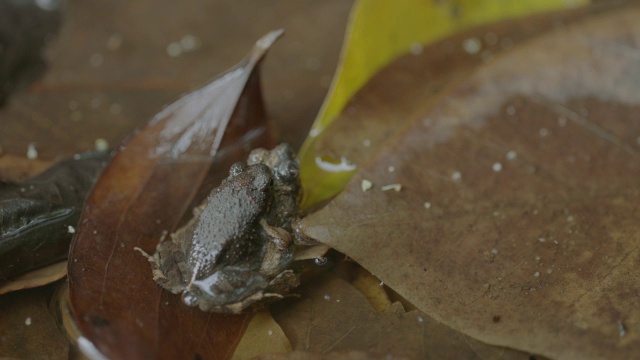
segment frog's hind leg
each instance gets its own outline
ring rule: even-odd
[[[270,295],[273,296],[278,295],[282,297],[291,289],[296,287],[300,284],[299,277],[291,270],[285,270],[272,279],[267,287],[264,291],[266,296]]]
[[[133,248],[147,258],[151,265],[153,278],[160,286],[175,294],[180,293],[185,287],[190,278],[191,272],[186,263],[186,257],[178,245],[172,241],[161,241],[158,245],[154,254],[150,255],[138,247]]]
[[[292,238],[290,233],[286,230],[282,228],[270,225],[269,225],[265,219],[261,219],[260,224],[267,236],[270,241],[274,243],[279,250],[283,250],[288,249],[292,242]]]

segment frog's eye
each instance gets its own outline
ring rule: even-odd
[[[298,177],[299,173],[299,166],[296,161],[289,160],[283,162],[278,166],[277,171],[277,176],[282,179],[294,179]]]
[[[197,290],[185,290],[181,295],[183,303],[188,306],[192,307],[197,305],[199,299]]]
[[[246,169],[247,165],[243,163],[239,162],[237,162],[232,165],[230,169],[230,176],[236,176],[242,173]]]

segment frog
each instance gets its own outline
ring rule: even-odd
[[[182,228],[170,235],[168,240],[165,235],[157,245],[155,254],[151,255],[136,247],[150,262],[153,278],[160,286],[174,294],[181,294],[182,303],[209,312],[238,314],[269,300],[281,299],[293,288],[299,285],[299,277],[289,268],[297,246],[310,243],[295,228],[299,221],[299,204],[300,196],[299,165],[294,153],[289,144],[281,144],[270,150],[262,148],[251,150],[246,162],[239,162],[232,165],[227,178],[211,192],[203,204],[195,208],[193,218]]]

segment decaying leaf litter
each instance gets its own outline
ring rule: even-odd
[[[494,169],[496,168],[495,163],[492,165],[492,169]],[[407,190],[406,186],[401,192],[402,193]],[[491,254],[495,255],[497,254],[493,254],[493,249],[488,253]],[[508,110],[508,108],[506,111],[510,112],[513,110]],[[500,167],[501,170],[505,168],[504,167]],[[490,258],[492,256],[490,255],[486,257]],[[389,171],[389,168],[387,168],[387,171]],[[502,163],[501,166],[503,166]],[[462,177],[462,175],[459,176]],[[394,169],[395,171],[395,166]]]
[[[411,121],[358,172],[344,191],[323,209],[302,221],[307,233],[353,258],[421,310],[455,329],[487,343],[516,348],[554,358],[630,358],[639,350],[640,338],[631,330],[639,317],[638,259],[639,149],[640,124],[636,120],[640,76],[635,65],[636,42],[640,32],[635,20],[640,9],[635,5],[602,14],[545,34],[477,68],[468,78],[455,83],[436,102],[428,103],[418,96],[412,106]],[[376,186],[394,183],[403,184],[401,192],[382,192]],[[364,193],[360,187],[363,180],[371,181],[375,187]]]

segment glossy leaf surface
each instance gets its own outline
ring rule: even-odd
[[[97,184],[88,201],[69,257],[70,307],[83,337],[94,345],[99,352],[110,358],[203,358],[212,359],[230,357],[248,321],[248,316],[225,316],[208,313],[182,305],[179,297],[163,291],[152,279],[151,269],[146,259],[132,249],[138,247],[152,253],[164,232],[173,232],[184,217],[188,218],[193,207],[225,176],[232,162],[244,160],[250,148],[273,145],[269,134],[260,92],[258,66],[264,54],[281,32],[273,32],[260,39],[247,57],[238,65],[215,79],[211,83],[173,103],[151,120],[148,125],[122,146]]]

